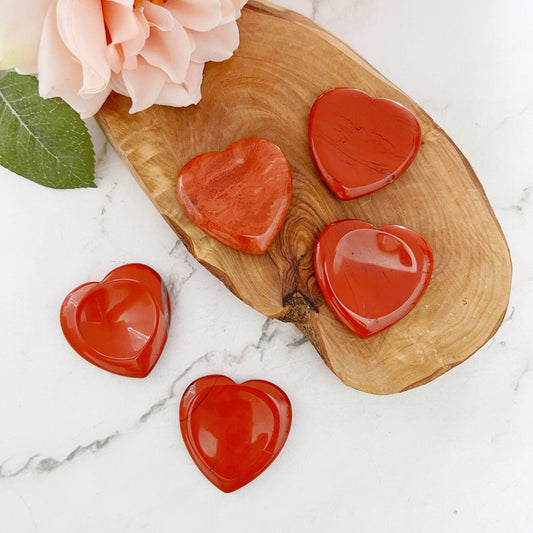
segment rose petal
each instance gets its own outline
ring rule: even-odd
[[[220,0],[167,0],[164,7],[169,10],[172,14],[185,28],[200,31],[207,31],[211,30],[220,24],[222,19],[222,14]]]
[[[105,21],[105,25],[108,31],[113,44],[122,43],[137,38],[142,28],[139,21],[132,8],[112,0],[105,0],[102,2],[103,14]]]
[[[118,73],[121,68],[134,69],[137,67],[137,56],[143,48],[150,33],[150,29],[149,24],[144,15],[144,10],[135,10],[113,0],[104,0],[102,4],[106,27],[110,35],[111,41],[107,48],[107,55],[110,66],[113,72]]]
[[[140,55],[150,64],[163,70],[174,83],[181,83],[185,78],[191,57],[191,44],[187,33],[182,26],[177,23],[171,31],[161,31],[156,28],[152,28],[150,36],[145,46]]]
[[[144,1],[141,8],[143,11],[145,17],[149,24],[163,31],[169,31],[173,28],[176,21],[171,12],[167,9],[165,7],[154,4],[148,1]]]
[[[107,1],[122,5],[125,7],[127,7],[131,10],[133,10],[134,6],[134,0],[105,0],[103,1]]]
[[[222,18],[219,24],[225,24],[230,22],[235,21],[239,14],[234,5],[233,0],[220,0],[221,7],[222,13]]]
[[[83,84],[79,90],[80,94],[92,94],[104,90],[108,84],[111,73],[106,54],[106,36],[103,18],[101,0],[85,0],[81,2],[77,0],[58,0],[57,7],[57,28],[63,41],[66,46],[81,64],[83,73]]]
[[[247,2],[247,0],[233,0],[233,3],[237,14],[237,18],[239,18],[242,9]]]
[[[116,45],[111,43],[107,48],[107,56],[110,67],[113,72],[118,73],[123,68],[124,62],[124,58],[121,44]]]
[[[134,0],[58,0],[54,16],[47,20],[47,28],[42,51],[39,55],[39,69],[42,74],[42,95],[61,96],[87,116],[95,112],[105,99],[111,87],[119,93],[132,96],[131,113],[143,110],[155,103],[164,105],[183,106],[197,103],[200,99],[203,68],[206,61],[221,61],[230,57],[240,42],[236,22],[245,0],[167,0],[161,5],[145,0],[135,6]]]
[[[230,23],[220,26],[208,32],[197,32],[191,31],[189,32],[195,43],[195,48],[192,54],[192,60],[197,62],[218,61],[222,61],[228,59],[238,47],[239,43],[239,34],[236,22],[230,22]]]
[[[171,84],[166,84],[163,88],[158,98],[155,103],[159,105],[165,105],[175,107],[186,107],[197,104],[201,98],[201,94],[196,95],[190,93],[183,85]]]
[[[39,93],[43,98],[60,97],[80,113],[82,118],[87,118],[93,115],[102,106],[110,91],[109,87],[95,95],[80,96],[79,89],[83,81],[83,73],[82,68],[72,55],[59,36],[57,29],[57,13],[55,9],[49,9],[44,22],[38,59],[39,81]]]
[[[122,43],[122,51],[125,63],[124,68],[130,69],[135,68],[137,64],[136,57],[141,51],[145,45],[145,43],[149,36],[150,32],[150,26],[144,15],[143,10],[139,9],[135,9],[134,14],[138,22],[140,30],[136,37],[126,42]]]
[[[158,98],[155,103],[161,105],[167,105],[177,107],[184,107],[197,104],[201,98],[201,86],[204,63],[199,63],[191,62],[185,82],[179,85],[167,83],[163,88]]]
[[[122,75],[122,81],[127,91],[126,95],[130,96],[132,100],[132,105],[130,109],[130,113],[134,113],[148,108],[155,103],[164,85],[168,79],[163,71],[150,65],[141,57],[138,57],[137,70],[123,70]]]
[[[203,78],[204,63],[200,63],[192,61],[189,66],[186,77],[184,83],[185,87],[189,93],[198,95],[198,101],[200,98],[200,91]]]
[[[241,15],[241,10],[248,0],[220,0],[222,9],[222,19],[220,23],[221,25],[233,21],[237,20]]]
[[[110,83],[110,86],[111,90],[119,94],[121,94],[125,96],[129,96],[127,90],[127,89],[123,81],[122,76],[119,72],[118,74],[112,75]]]

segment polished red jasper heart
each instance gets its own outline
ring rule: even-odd
[[[77,353],[90,362],[103,369],[116,374],[132,377],[144,377],[148,375],[158,360],[166,342],[171,313],[169,296],[165,285],[158,273],[146,265],[140,264],[127,264],[112,271],[100,282],[92,282],[84,284],[70,292],[63,302],[60,312],[61,327],[67,340]]]
[[[316,277],[324,298],[339,320],[359,337],[366,338],[383,330],[399,321],[417,304],[429,283],[433,267],[433,256],[429,245],[421,235],[410,229],[395,225],[389,225],[377,228],[362,220],[341,220],[328,225],[319,236],[315,244],[314,261]]]
[[[291,405],[287,396],[280,388],[266,381],[254,380],[237,384],[227,377],[220,375],[210,375],[196,380],[184,392],[180,406],[180,428],[186,446],[193,460],[200,470],[216,487],[225,492],[232,492],[247,484],[263,472],[274,460],[281,450],[287,438],[290,428],[292,416]]]
[[[329,188],[339,199],[350,200],[373,192],[385,186],[401,175],[408,167],[416,156],[421,140],[421,130],[417,119],[408,109],[393,101],[382,98],[375,99],[363,92],[352,88],[335,88],[324,93],[315,101],[310,113],[308,132],[311,151],[316,165],[323,179]]]
[[[211,152],[203,154],[189,161],[180,171],[177,182],[177,190],[178,198],[189,218],[206,233],[229,247],[252,254],[261,254],[265,252],[276,237],[282,226],[289,208],[292,190],[292,177],[289,163],[280,148],[267,140],[257,139],[245,139],[232,144],[224,152]]]

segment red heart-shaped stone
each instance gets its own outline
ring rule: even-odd
[[[352,88],[337,88],[325,92],[318,97],[311,109],[308,130],[310,147],[316,165],[323,179],[329,188],[339,199],[350,200],[373,192],[390,183],[404,172],[416,156],[421,140],[421,130],[417,119],[408,109],[393,101],[382,98],[375,99],[363,92]]]
[[[92,282],[84,284],[69,293],[61,305],[60,318],[62,330],[67,340],[77,353],[93,364],[112,373],[132,377],[144,377],[148,375],[158,360],[166,341],[171,316],[170,301],[166,287],[158,273],[144,264],[127,264],[111,271],[101,282]]]
[[[292,416],[291,405],[287,396],[280,388],[266,381],[255,380],[237,384],[229,378],[221,375],[210,375],[194,381],[184,392],[180,405],[180,428],[186,446],[193,460],[200,470],[216,487],[225,492],[233,492],[251,481],[264,471],[274,460],[281,450],[287,438],[290,428]]]
[[[180,171],[177,182],[177,190],[178,198],[189,218],[206,233],[229,247],[252,254],[263,254],[276,237],[282,226],[289,208],[292,190],[292,177],[289,163],[280,148],[271,142],[260,139],[245,139],[232,144],[224,152],[211,152],[203,154],[189,161]]]
[[[399,321],[417,304],[429,283],[433,267],[433,256],[429,245],[421,235],[410,229],[395,225],[389,225],[377,228],[362,220],[341,220],[328,225],[319,236],[315,244],[314,263],[317,280],[324,298],[339,320],[358,336],[365,338],[377,333]]]

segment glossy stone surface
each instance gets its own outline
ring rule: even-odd
[[[335,222],[326,227],[319,236],[315,244],[314,261],[316,277],[324,298],[339,320],[359,337],[366,338],[387,328],[399,321],[417,304],[430,281],[433,267],[433,256],[429,244],[419,233],[401,226],[391,225],[376,228],[365,221],[350,219]]]
[[[408,109],[393,101],[382,98],[374,99],[362,91],[351,88],[336,88],[323,93],[314,103],[310,113],[308,133],[311,150],[316,165],[323,179],[329,188],[339,199],[348,200],[369,194],[390,183],[404,172],[416,156],[421,140],[421,130],[417,119]]]
[[[148,375],[158,360],[166,342],[171,313],[169,296],[166,287],[158,273],[144,264],[127,264],[112,271],[100,282],[92,282],[84,284],[70,292],[63,302],[60,312],[61,327],[67,340],[77,353],[93,364],[112,373],[132,377],[144,377]]]
[[[229,378],[221,375],[210,375],[196,380],[184,392],[180,406],[180,428],[186,446],[192,458],[200,470],[216,487],[225,492],[233,492],[250,482],[265,470],[274,460],[282,448],[287,438],[290,428],[292,416],[291,404],[287,396],[280,388],[266,381],[254,380],[237,384]]]
[[[211,152],[203,154],[189,161],[180,171],[177,182],[177,190],[178,198],[189,218],[206,233],[229,247],[252,254],[261,254],[265,252],[276,237],[282,226],[289,208],[292,191],[292,177],[289,163],[280,148],[267,140],[257,139],[245,139],[232,144],[224,152]]]

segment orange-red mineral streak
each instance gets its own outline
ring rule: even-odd
[[[177,182],[177,192],[178,198],[189,218],[206,233],[229,247],[252,254],[263,254],[274,240],[282,227],[289,208],[292,191],[292,177],[289,163],[280,148],[267,140],[257,139],[245,139],[230,145],[225,151],[204,153],[188,162],[180,171]]]
[[[350,88],[336,88],[323,93],[315,102],[311,110],[308,129],[310,147],[316,165],[323,179],[333,194],[343,200],[348,200],[372,193],[390,183],[404,172],[416,156],[421,140],[421,130],[417,119],[408,109],[393,101],[381,98],[374,99],[362,91]]]

